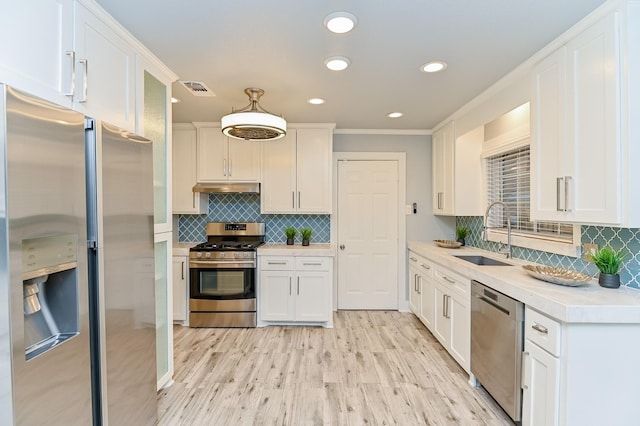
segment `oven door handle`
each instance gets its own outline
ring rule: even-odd
[[[197,269],[201,268],[206,269],[226,269],[249,268],[255,268],[256,264],[254,260],[246,261],[237,260],[233,261],[197,261],[189,260],[189,269]]]

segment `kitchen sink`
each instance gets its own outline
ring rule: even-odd
[[[454,255],[458,258],[477,265],[484,266],[512,266],[514,265],[497,260],[483,256],[479,255]]]

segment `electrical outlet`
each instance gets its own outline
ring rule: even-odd
[[[591,262],[591,254],[594,252],[598,250],[598,245],[593,243],[585,243],[583,246],[583,260],[588,261],[586,262]]]
[[[413,212],[412,206],[409,204],[408,203],[405,207],[405,214],[407,215],[411,215]]]

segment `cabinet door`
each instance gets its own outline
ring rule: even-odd
[[[172,285],[173,293],[173,321],[185,321],[187,317],[187,298],[188,284],[187,280],[188,266],[188,257],[184,256],[173,256],[173,281]]]
[[[531,218],[539,220],[560,220],[564,203],[564,167],[562,158],[567,154],[563,147],[566,138],[565,133],[566,84],[565,71],[565,59],[566,51],[563,47],[546,58],[536,65],[534,69],[531,108],[532,133],[531,144]]]
[[[297,162],[297,181],[296,206],[299,213],[331,213],[331,197],[332,177],[331,168],[332,152],[332,144],[331,131],[327,129],[297,129],[297,152],[296,156]]]
[[[523,426],[553,426],[559,424],[558,402],[559,394],[559,360],[528,340],[525,340],[524,376],[523,385],[523,407],[522,422]]]
[[[262,142],[253,142],[228,138],[228,176],[229,180],[238,181],[259,181],[261,172],[261,152]]]
[[[433,190],[433,214],[450,215],[454,214],[454,193],[453,195],[454,185],[455,160],[454,153],[454,123],[450,122],[433,134],[432,143]]]
[[[221,131],[220,127],[202,127],[198,129],[197,152],[197,178],[198,182],[216,181],[223,181],[228,179],[227,144],[227,138]]]
[[[98,118],[135,133],[135,49],[121,37],[80,3],[76,2],[75,28],[76,74],[75,94],[73,100],[75,109],[89,116]]]
[[[419,287],[420,285],[420,274],[416,266],[412,262],[411,256],[410,254],[409,277],[409,308],[416,316],[420,317],[421,309],[421,300]]]
[[[449,306],[449,297],[440,285],[436,284],[434,286],[434,292],[435,298],[434,303],[435,305],[434,326],[432,331],[434,335],[441,343],[444,347],[448,349],[451,332],[451,322],[448,316]]]
[[[73,37],[73,0],[34,0],[6,3],[0,17],[0,39],[4,41],[0,53],[0,81],[37,96],[67,107],[71,107],[71,96],[66,95],[72,93]]]
[[[276,141],[264,142],[263,151],[263,167],[261,193],[261,213],[294,213],[296,210],[296,129],[289,129],[285,138]]]
[[[305,322],[327,322],[331,313],[330,304],[330,295],[331,277],[328,272],[298,272],[296,278],[296,293],[295,320]]]
[[[431,276],[431,274],[422,272],[419,276],[421,292],[420,296],[421,298],[421,311],[420,318],[425,325],[429,330],[433,331],[435,314],[435,300],[436,302],[435,288]]]
[[[294,275],[293,271],[260,271],[259,296],[259,316],[262,321],[291,321],[295,320],[294,287]]]
[[[174,125],[173,131],[172,150],[172,210],[173,214],[208,214],[208,199],[206,194],[195,193],[191,190],[197,181],[197,134],[195,128],[183,129],[178,128]]]
[[[463,297],[458,295],[451,295],[449,299],[448,315],[450,320],[451,331],[450,344],[450,353],[456,360],[466,371],[470,371],[470,314],[469,301]]]
[[[569,178],[567,185],[568,190],[567,207],[570,211],[567,220],[591,223],[607,223],[616,224],[621,222],[620,195],[621,188],[620,159],[621,146],[620,133],[620,65],[617,14],[611,14],[567,43],[568,62],[567,85],[571,90],[568,100],[568,110],[572,112],[567,117],[569,146],[566,163],[573,170],[568,170],[566,174]]]

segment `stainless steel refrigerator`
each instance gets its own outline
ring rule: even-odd
[[[32,425],[155,424],[157,416],[156,391],[152,147],[150,142],[122,130],[0,84],[0,291],[0,424]]]

